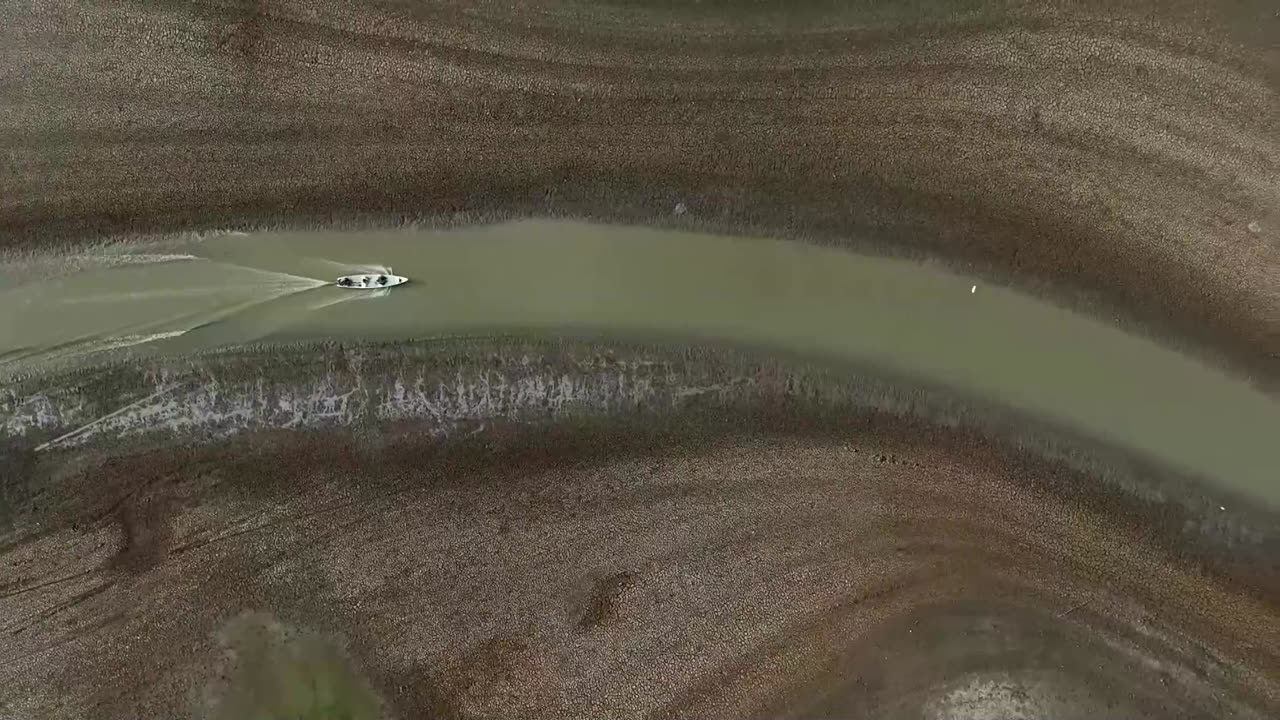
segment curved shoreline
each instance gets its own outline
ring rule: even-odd
[[[1178,557],[1193,557],[1266,597],[1280,595],[1280,575],[1268,560],[1280,545],[1280,513],[1213,480],[1189,476],[1159,461],[982,399],[866,367],[705,346],[641,345],[617,342],[513,337],[441,340],[412,343],[301,346],[222,350],[197,357],[112,365],[24,383],[18,387],[41,388],[40,403],[15,407],[10,401],[5,442],[15,454],[7,462],[64,463],[63,457],[150,454],[168,446],[188,452],[268,438],[281,431],[349,434],[373,445],[398,442],[405,433],[427,437],[450,462],[501,464],[502,446],[542,436],[558,455],[583,461],[685,435],[712,444],[755,433],[794,433],[809,438],[880,437],[887,444],[937,442],[954,454],[998,454],[1004,467],[1021,467],[1021,481],[1108,514],[1116,524],[1134,527]],[[23,429],[12,422],[23,417],[39,423]],[[614,438],[605,444],[591,439],[597,435]]]
[[[67,277],[47,290],[26,283],[0,293],[0,300],[28,308],[0,325],[7,338],[56,352],[76,353],[69,339],[98,343],[141,342],[130,333],[149,332],[157,338],[122,352],[141,359],[246,343],[334,338],[377,340],[503,332],[600,335],[620,339],[716,343],[873,366],[1000,404],[1132,449],[1275,502],[1267,468],[1280,462],[1266,428],[1280,425],[1280,402],[1225,374],[1104,324],[1028,298],[929,266],[853,255],[839,250],[761,239],[541,221],[468,228],[444,232],[284,233],[217,237],[169,249],[195,259],[187,263],[146,264]],[[322,286],[324,273],[370,261],[392,264],[417,281],[377,299]],[[156,297],[132,289],[139,281],[155,288]]]
[[[1280,443],[1280,285],[1280,66],[1273,1],[939,0],[363,0],[50,0],[0,7],[0,260],[122,240],[120,249],[218,231],[363,229],[362,240],[301,233],[296,245],[324,249],[305,272],[257,237],[224,261],[164,250],[101,274],[119,258],[69,257],[0,278],[0,716],[84,719],[266,715],[229,699],[273,683],[248,650],[266,637],[291,707],[360,687],[360,717],[697,720],[980,717],[1280,718],[1280,484]],[[395,255],[385,228],[457,226],[519,217],[639,224],[604,243],[570,241],[572,225],[527,222],[502,243],[469,226],[460,245],[426,232],[440,253]],[[349,263],[383,263],[429,281],[367,304],[328,284]],[[516,334],[403,342],[403,337],[509,328]],[[956,271],[906,273],[890,257]],[[309,682],[288,657],[326,665]],[[750,237],[734,244],[687,231]]]
[[[520,703],[502,716],[577,717],[646,706],[682,717],[741,717],[714,704],[801,709],[835,691],[869,714],[883,702],[941,702],[976,669],[1041,704],[1102,709],[1109,698],[1153,709],[1146,715],[1267,717],[1278,704],[1275,605],[1280,583],[1271,560],[1280,544],[1280,524],[1243,503],[1224,514],[1189,500],[1169,471],[1001,414],[994,427],[970,404],[876,379],[704,348],[658,350],[575,344],[473,341],[416,355],[397,348],[326,348],[305,365],[241,357],[234,384],[211,361],[189,367],[230,408],[246,392],[289,414],[326,409],[326,402],[300,403],[277,378],[313,377],[323,387],[380,405],[377,384],[439,386],[448,434],[429,407],[391,421],[353,407],[350,424],[300,423],[284,433],[261,428],[201,444],[168,433],[47,452],[1,456],[0,479],[30,478],[30,501],[13,532],[0,532],[0,555],[21,569],[0,591],[15,659],[0,666],[0,700],[44,702],[40,693],[73,676],[71,699],[108,716],[172,716],[219,667],[211,632],[245,608],[266,608],[302,625],[344,635],[363,671],[400,717],[419,717],[448,703]],[[540,695],[591,670],[541,678],[503,674],[518,693],[471,692],[465,662],[495,642],[521,656],[599,641],[653,653],[655,638],[679,644],[706,634],[719,638],[691,651],[664,647],[625,672],[655,690],[641,699],[573,692],[568,701]],[[888,697],[844,687],[842,668],[914,661],[932,666],[935,688],[887,686]],[[79,390],[113,406],[146,372],[89,371]],[[530,389],[517,404],[482,403],[504,383]],[[911,648],[939,637],[949,662]],[[1145,499],[1123,484],[1127,476],[1158,487]],[[747,619],[767,632],[730,639]],[[1048,651],[1055,675],[1035,676]],[[702,606],[695,598],[712,586],[723,589]],[[696,671],[653,672],[697,661]],[[593,652],[564,655],[596,666]]]
[[[1247,333],[1264,339],[1261,344],[1239,342],[1239,337],[1202,324],[1177,321],[1161,307],[1133,306],[1105,291],[1068,285],[1056,280],[1008,274],[995,263],[955,258],[908,245],[844,232],[833,227],[799,231],[793,226],[777,227],[752,222],[673,215],[668,208],[652,207],[642,212],[568,204],[559,211],[510,203],[485,211],[468,210],[439,215],[404,213],[282,217],[262,222],[216,222],[201,230],[168,231],[146,236],[109,236],[93,241],[62,241],[52,246],[36,246],[26,250],[0,247],[0,262],[20,264],[34,259],[42,263],[58,264],[62,255],[104,248],[121,251],[147,246],[180,247],[230,233],[257,234],[290,234],[304,232],[384,232],[478,230],[496,224],[527,222],[596,223],[618,227],[705,234],[800,243],[852,252],[873,259],[915,261],[1033,298],[1066,311],[1104,322],[1130,335],[1145,339],[1227,373],[1274,397],[1280,397],[1280,353],[1275,352],[1269,334],[1280,328],[1280,318],[1265,321]],[[675,192],[671,197],[689,197]]]
[[[1280,129],[1266,111],[1275,104],[1274,65],[1262,45],[1242,45],[1231,35],[1252,20],[1248,8],[1208,10],[1210,24],[1187,25],[1186,7],[1104,10],[1074,2],[1038,14],[978,3],[1004,19],[994,26],[929,7],[931,31],[917,36],[910,16],[848,29],[801,53],[781,30],[768,38],[702,31],[644,9],[594,8],[547,0],[528,10],[540,21],[522,33],[490,14],[470,16],[432,7],[401,17],[385,7],[340,14],[319,0],[315,19],[198,5],[169,14],[137,7],[98,20],[104,29],[123,18],[154,31],[154,45],[116,48],[118,68],[97,67],[90,39],[66,32],[71,10],[53,6],[48,17],[12,17],[16,48],[40,38],[67,68],[98,68],[40,76],[0,132],[11,138],[18,174],[1,182],[0,227],[12,245],[226,227],[301,226],[364,218],[379,224],[456,214],[581,217],[626,222],[670,222],[858,247],[883,253],[934,258],[1111,318],[1219,360],[1263,387],[1280,387],[1280,192]],[[143,92],[120,70],[139,62],[169,69]],[[126,102],[108,112],[76,87],[89,80]],[[625,16],[646,32],[633,37],[606,21]],[[296,59],[321,53],[325,72]],[[689,45],[688,56],[668,57],[677,40]]]

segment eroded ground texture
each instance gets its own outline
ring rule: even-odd
[[[724,349],[515,339],[458,343],[260,348],[5,379],[0,388],[0,718],[225,717],[239,659],[227,650],[228,622],[304,639],[329,668],[349,664],[351,695],[396,718],[1280,718],[1280,522],[1273,511],[1146,459],[1084,440],[1089,433],[1007,414],[990,398],[959,397],[880,368],[826,367]],[[1280,378],[1280,59],[1273,2],[799,2],[266,0],[105,2],[44,0],[0,5],[0,241],[6,254],[226,228],[464,222],[517,215],[558,215],[760,233],[933,259],[1048,296],[1173,344],[1272,389]]]
[[[1015,430],[940,392],[904,390],[869,373],[784,364],[741,354],[514,341],[296,350],[288,367],[264,353],[230,353],[150,368],[86,371],[46,393],[35,380],[16,384],[2,406],[13,438],[4,460],[12,527],[3,545],[1,708],[14,717],[171,717],[198,712],[227,671],[217,637],[222,625],[245,610],[268,611],[287,623],[337,637],[393,717],[1270,717],[1280,701],[1274,516],[1222,513],[1157,467],[1137,463],[1046,431]],[[296,390],[274,378],[287,370]]]
[[[1277,112],[1277,18],[1266,0],[1023,3],[1017,0],[681,2],[654,0],[410,1],[265,0],[101,3],[60,0],[9,5],[0,11],[0,133],[7,155],[0,181],[0,242],[21,247],[141,231],[415,217],[448,219],[453,213],[544,213],[732,227],[940,257],[1123,318],[1274,380],[1280,367],[1280,116]]]

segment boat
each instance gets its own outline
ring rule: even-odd
[[[342,276],[338,278],[335,284],[339,287],[350,289],[380,289],[394,287],[408,282],[408,278],[388,273],[371,273]]]

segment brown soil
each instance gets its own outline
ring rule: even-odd
[[[635,577],[633,573],[626,571],[613,573],[595,582],[586,608],[578,622],[578,628],[584,632],[594,630],[614,620],[617,616],[624,593],[634,585]]]
[[[961,707],[973,713],[1021,708],[1054,717],[1269,717],[1280,707],[1280,614],[1275,603],[1198,572],[1112,513],[1044,490],[1027,465],[966,439],[886,421],[843,437],[753,433],[706,443],[678,441],[629,447],[609,436],[597,453],[580,452],[593,436],[584,430],[566,454],[533,442],[527,456],[454,450],[451,456],[405,432],[395,444],[364,448],[330,435],[290,434],[179,454],[157,452],[90,465],[67,480],[81,504],[46,513],[35,534],[5,550],[0,561],[16,578],[0,594],[0,709],[48,711],[52,717],[188,716],[200,689],[216,681],[221,624],[249,609],[269,612],[296,626],[337,634],[396,717],[920,717]]]
[[[183,229],[551,214],[754,231],[942,259],[1218,350],[1260,379],[1280,379],[1280,126],[1273,10],[1267,2],[1051,3],[882,3],[755,5],[555,0],[336,3],[325,0],[61,2],[0,8],[0,244],[9,249]],[[711,409],[705,438],[671,431],[632,445],[616,434],[544,435],[499,453],[501,426],[450,456],[406,423],[366,445],[356,437],[284,432],[219,446],[47,461],[19,448],[0,447],[0,521],[19,497],[24,513],[0,539],[0,716],[70,718],[190,717],[221,670],[218,628],[247,610],[263,610],[291,626],[337,636],[397,718],[977,716],[1259,718],[1280,716],[1280,605],[1273,588],[1207,569],[1167,537],[1194,520],[1172,513],[1160,525],[1054,465],[1018,457],[961,433],[878,418],[843,430],[736,433],[733,412]]]
[[[1079,303],[1223,354],[1260,379],[1280,379],[1280,157],[1275,20],[1267,2],[1103,2],[807,3],[522,2],[350,3],[310,0],[90,4],[67,1],[0,10],[3,74],[0,137],[8,155],[0,183],[0,235],[9,247],[192,228],[435,218],[552,214],[743,229],[857,245],[887,252],[932,256]]]

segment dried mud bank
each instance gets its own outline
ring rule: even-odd
[[[1280,132],[1275,18],[1265,2],[1197,3],[1004,2],[799,4],[703,3],[695,10],[662,3],[509,2],[344,4],[325,0],[99,4],[62,1],[0,9],[4,108],[0,124],[9,170],[0,177],[0,236],[9,248],[193,230],[541,215],[559,215],[805,238],[898,254],[933,257],[1136,324],[1213,354],[1270,385],[1280,378]]]
[[[506,340],[264,353],[229,353],[172,361],[168,369],[89,370],[34,405],[6,400],[5,491],[21,499],[0,542],[0,709],[29,716],[104,718],[189,715],[227,670],[219,629],[247,608],[271,613],[292,626],[335,635],[392,717],[987,717],[1271,717],[1280,706],[1280,586],[1274,573],[1276,525],[1230,526],[1242,513],[1210,516],[1178,500],[1183,487],[1150,466],[1106,453],[958,401],[868,375],[724,352]],[[133,409],[35,452],[86,421],[139,400]],[[153,392],[186,379],[189,389]]]
[[[60,489],[55,479],[111,457],[151,457],[205,452],[230,459],[233,447],[268,456],[275,441],[294,431],[337,432],[345,451],[363,455],[411,439],[436,448],[423,462],[473,462],[472,454],[502,456],[534,444],[578,462],[662,446],[709,447],[741,435],[793,435],[824,438],[901,433],[963,447],[964,442],[1027,466],[1025,481],[1145,526],[1173,554],[1207,563],[1206,569],[1247,581],[1247,585],[1280,592],[1280,569],[1273,560],[1280,536],[1275,517],[1256,502],[1216,488],[1211,478],[1193,479],[1164,466],[990,404],[871,369],[782,359],[745,351],[509,338],[349,346],[333,345],[231,350],[189,358],[164,358],[29,378],[12,384],[0,394],[0,419],[8,477],[43,478],[33,485],[5,484],[11,519],[38,506],[76,504],[75,490]],[[596,436],[614,438],[608,445],[580,440]]]

